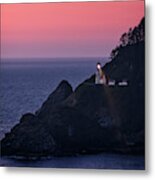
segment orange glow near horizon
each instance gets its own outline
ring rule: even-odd
[[[80,57],[100,57],[109,56],[110,51],[117,45],[121,34],[127,31],[131,27],[137,26],[144,14],[144,1],[126,1],[124,2],[85,2],[63,3],[17,4],[5,4],[1,5],[1,55],[3,58],[12,57]]]

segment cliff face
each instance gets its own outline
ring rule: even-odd
[[[144,41],[140,42],[133,45],[129,45],[125,47],[120,50],[118,55],[111,62],[111,63],[106,64],[103,69],[107,73],[110,78],[118,80],[124,79],[128,80],[129,84],[128,88],[126,88],[126,91],[121,93],[118,92],[118,94],[115,98],[117,102],[116,106],[121,113],[122,121],[121,119],[122,127],[126,133],[130,134],[131,132],[135,132],[140,131],[138,130],[144,131],[144,123],[145,109],[144,105],[145,97],[144,99],[145,93],[145,59],[144,61],[145,56],[144,51],[145,53]]]
[[[1,142],[1,151],[2,155],[5,154],[10,155],[14,155],[35,156],[42,156],[53,153],[55,149],[56,145],[55,140],[53,137],[53,134],[51,134],[51,127],[48,126],[51,119],[51,116],[54,109],[56,107],[65,99],[72,93],[72,88],[68,82],[66,81],[62,81],[58,86],[54,92],[50,94],[46,101],[44,102],[42,106],[36,113],[36,114],[29,113],[22,116],[19,123],[14,127],[11,130],[11,132],[6,134],[4,139]]]
[[[63,101],[55,106],[54,107],[52,101],[49,102],[49,97],[43,105],[41,109],[34,115],[30,113],[25,115],[21,118],[20,123],[13,128],[10,133],[6,134],[5,138],[1,141],[2,155],[12,155],[33,156],[60,155],[65,155],[78,153],[82,153],[99,152],[105,150],[110,150],[112,151],[120,147],[124,146],[124,142],[118,126],[116,126],[115,120],[110,113],[107,107],[107,102],[105,94],[106,89],[102,86],[88,86],[83,85],[69,96],[65,101]],[[43,106],[48,102],[47,109]],[[53,98],[50,96],[51,100]]]
[[[94,85],[95,76],[94,75],[81,84],[73,91],[71,85],[66,81],[62,81],[54,91],[43,104],[39,110],[34,114],[26,114],[21,118],[20,123],[13,127],[10,133],[6,134],[5,138],[1,142],[1,150],[2,155],[42,156],[51,155],[66,155],[80,153],[88,153],[105,151],[109,152],[132,153],[144,153],[144,74],[144,40],[138,43],[127,45],[119,49],[119,53],[108,63],[103,68],[104,71],[109,78],[118,81],[125,79],[129,82],[128,86],[123,87],[117,86]]]

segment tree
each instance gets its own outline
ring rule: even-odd
[[[111,59],[112,59],[116,57],[119,51],[119,48],[121,47],[117,46],[116,47],[116,48],[112,50],[110,55]]]
[[[142,41],[144,41],[145,29],[145,21],[144,17],[143,17],[138,26],[137,26],[132,29],[133,28],[129,28],[128,32],[123,33],[120,39],[120,43],[117,47],[116,45],[116,48],[112,50],[110,55],[111,59],[115,58],[119,52],[119,51],[122,47],[126,47],[125,46],[134,44],[138,43]]]
[[[128,34],[127,33],[123,33],[120,39],[120,42],[122,46],[126,46],[128,43]]]

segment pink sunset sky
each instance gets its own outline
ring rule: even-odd
[[[1,58],[11,58],[54,57],[108,57],[112,49],[118,44],[121,34],[127,31],[131,27],[133,27],[139,23],[144,14],[144,1],[127,1],[123,2],[93,2],[59,3],[17,4],[5,4],[1,5]]]

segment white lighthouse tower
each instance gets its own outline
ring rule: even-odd
[[[98,62],[96,66],[97,69],[95,79],[95,84],[102,84],[106,85],[106,77],[101,67],[101,63]]]

